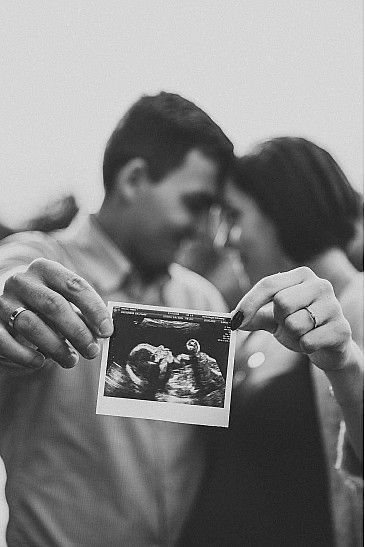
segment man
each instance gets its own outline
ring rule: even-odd
[[[210,284],[195,274],[171,263],[181,243],[196,234],[205,224],[211,204],[217,200],[219,188],[232,159],[232,144],[217,125],[197,106],[177,95],[161,93],[143,97],[131,107],[114,131],[106,147],[103,166],[105,198],[100,210],[95,216],[79,219],[67,230],[52,236],[38,233],[21,234],[6,240],[0,249],[0,271],[5,283],[4,295],[0,297],[1,413],[0,453],[7,468],[7,495],[10,517],[7,535],[8,545],[66,546],[167,545],[175,543],[197,492],[203,471],[204,451],[201,429],[193,426],[95,415],[95,408],[99,370],[98,339],[112,334],[112,323],[102,300],[115,300],[217,311],[224,309],[223,300]],[[83,316],[82,320],[69,302],[78,307]]]
[[[84,360],[95,358],[98,352],[97,338],[110,336],[113,327],[102,299],[122,300],[208,310],[221,310],[224,304],[218,294],[198,276],[170,264],[181,242],[195,234],[205,222],[209,207],[217,198],[220,186],[232,157],[232,145],[210,118],[194,105],[178,96],[163,93],[155,97],[144,97],[130,110],[114,132],[107,146],[104,161],[105,200],[99,214],[60,236],[23,235],[7,241],[0,250],[0,262],[4,280],[4,292],[0,299],[0,353],[3,357],[1,450],[8,472],[8,500],[10,508],[8,545],[174,545],[178,540],[183,526],[194,504],[204,471],[204,429],[184,425],[99,416],[95,415],[98,369]],[[266,329],[279,334],[282,345],[309,354],[315,352],[317,367],[342,369],[349,366],[357,370],[361,359],[351,337],[351,332],[331,288],[306,267],[263,279],[241,301],[235,316],[236,328],[243,322],[245,330]],[[317,318],[326,325],[327,336],[317,338]],[[74,366],[79,358],[75,348],[84,357],[72,371],[61,370]],[[80,319],[70,302],[78,307],[85,319]],[[287,319],[299,313],[299,323]],[[26,264],[25,273],[13,272]],[[314,314],[306,308],[315,304]],[[261,309],[271,302],[271,310]],[[246,518],[243,510],[238,520]],[[20,369],[28,373],[15,375]]]

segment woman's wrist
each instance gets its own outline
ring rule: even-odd
[[[332,387],[335,396],[339,404],[343,407],[356,409],[363,405],[363,385],[364,377],[363,356],[362,352],[355,342],[352,341],[346,359],[341,367],[324,371]]]

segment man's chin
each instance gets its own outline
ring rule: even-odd
[[[168,274],[169,268],[178,258],[178,252],[181,245],[175,246],[170,245],[168,249],[166,247],[165,249],[161,248],[155,251],[156,257],[158,254],[158,261],[155,260],[155,256],[150,256],[149,260],[145,260],[143,266],[143,273],[146,277],[153,278],[160,277]]]
[[[173,260],[169,261],[163,262],[157,264],[155,263],[146,264],[143,269],[143,276],[147,279],[152,281],[152,280],[168,275],[169,269],[170,266],[173,261]]]

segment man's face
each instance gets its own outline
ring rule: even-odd
[[[134,234],[133,244],[135,257],[145,273],[150,274],[157,273],[165,270],[173,261],[181,245],[184,241],[194,237],[204,228],[208,220],[210,207],[217,199],[217,180],[218,168],[216,163],[198,150],[194,149],[187,153],[182,164],[174,170],[170,172],[159,182],[146,182],[140,188],[134,204],[133,230]]]

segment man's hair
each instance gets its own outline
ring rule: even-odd
[[[354,223],[361,210],[361,197],[354,189],[333,157],[325,150],[304,138],[280,137],[267,141],[260,145],[251,153],[237,160],[234,179],[236,186],[254,198],[264,214],[274,222],[282,245],[287,254],[297,262],[302,262],[331,247],[339,247],[343,249],[354,234]]]
[[[186,155],[191,149],[195,148],[216,161],[219,169],[219,176],[222,177],[230,166],[233,155],[233,145],[216,123],[203,111],[193,103],[176,94],[162,92],[154,96],[143,96],[131,107],[120,121],[113,132],[107,144],[104,156],[103,167],[103,175],[105,190],[109,191],[113,186],[116,174],[130,160],[137,157],[143,158],[147,164],[150,176],[153,181],[159,181],[170,171],[178,167],[183,161]]]

